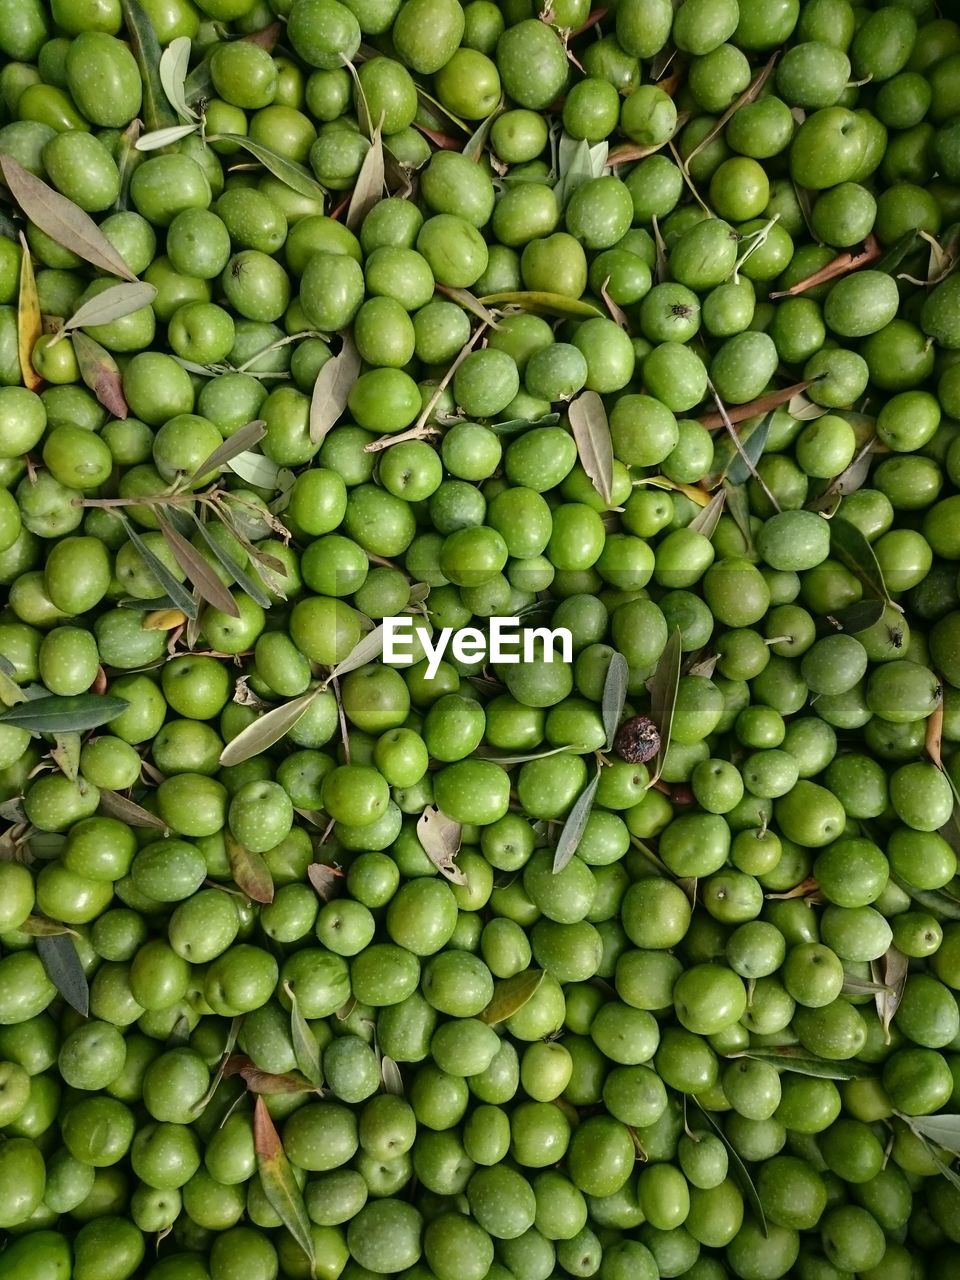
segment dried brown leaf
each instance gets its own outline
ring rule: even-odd
[[[32,355],[35,344],[42,334],[42,322],[33,264],[26,236],[21,231],[20,238],[22,250],[20,268],[17,321],[18,354],[23,385],[30,390],[35,390],[42,384],[42,379],[32,365]]]

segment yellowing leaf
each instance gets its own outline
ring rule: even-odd
[[[32,360],[33,349],[42,332],[42,323],[36,281],[28,244],[25,236],[21,231],[20,236],[22,251],[20,270],[17,320],[18,352],[23,385],[30,390],[36,390],[43,380],[33,367]]]

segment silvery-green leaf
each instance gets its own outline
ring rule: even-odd
[[[149,132],[140,136],[135,144],[135,149],[142,152],[157,150],[175,143],[199,131],[199,125],[195,123],[170,126]]]
[[[559,836],[554,854],[553,869],[554,874],[561,872],[570,862],[577,850],[593,806],[600,778],[599,769],[587,783],[570,810]]]
[[[314,689],[273,709],[254,721],[227,743],[220,757],[220,764],[225,766],[240,763],[265,751],[285,736],[306,713],[319,691]]]
[[[353,650],[342,660],[332,667],[324,683],[324,688],[334,679],[364,666],[380,657],[383,651],[384,628],[380,623],[358,641]]]
[[[160,57],[159,66],[160,81],[168,101],[178,115],[185,120],[197,120],[197,114],[186,102],[184,85],[188,71],[192,44],[189,36],[180,36],[173,39]]]
[[[625,703],[629,676],[629,667],[625,658],[621,653],[615,651],[612,655],[606,674],[602,693],[601,708],[602,720],[605,732],[605,750],[609,751],[612,747],[620,721]]]
[[[613,448],[609,424],[603,403],[598,393],[588,390],[583,392],[570,402],[568,409],[568,418],[577,449],[580,463],[596,491],[608,506],[612,501],[613,465]]]
[[[97,294],[81,305],[62,325],[64,331],[79,328],[107,324],[151,305],[157,294],[157,290],[153,285],[143,282],[121,283],[110,287]]]

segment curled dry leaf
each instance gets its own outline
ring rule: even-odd
[[[569,403],[568,418],[577,449],[580,463],[600,497],[609,505],[612,501],[613,465],[613,447],[609,425],[603,402],[597,393],[589,390],[583,392]]]
[[[259,853],[249,850],[233,837],[228,830],[224,834],[227,857],[235,884],[253,901],[263,904],[272,903],[274,895],[274,884],[271,872],[264,859]]]
[[[909,967],[909,962],[906,956],[895,947],[891,946],[880,961],[875,962],[875,967],[879,972],[883,985],[875,995],[876,1008],[883,1030],[886,1043],[890,1043],[890,1026],[902,999]]]
[[[307,869],[307,877],[322,902],[330,901],[336,894],[338,887],[338,882],[343,879],[344,873],[337,868],[323,863],[311,863]]]
[[[843,251],[823,267],[797,282],[786,290],[770,292],[769,300],[797,296],[820,284],[846,275],[881,258],[883,252],[872,232],[867,238],[862,249],[858,251]]]
[[[416,830],[417,836],[428,857],[444,877],[453,883],[461,885],[466,883],[466,878],[454,860],[461,844],[461,826],[434,806],[428,806],[418,818]]]
[[[404,1087],[402,1075],[399,1066],[393,1058],[387,1055],[381,1055],[381,1077],[385,1092],[392,1095],[400,1097],[404,1097]]]
[[[937,706],[926,721],[925,742],[925,749],[932,762],[942,771],[943,765],[941,751],[943,726],[944,708],[942,697]]]
[[[101,345],[82,332],[76,332],[70,337],[82,379],[100,403],[115,417],[125,419],[129,413],[123,391],[121,374],[116,361]]]
[[[62,247],[68,249],[107,273],[131,281],[137,280],[119,253],[87,213],[21,166],[12,155],[0,152],[0,171],[13,197],[27,219]]]
[[[323,365],[317,377],[312,394],[309,425],[311,441],[316,444],[322,441],[335,424],[346,407],[349,393],[360,370],[360,356],[352,337],[349,333],[344,335],[341,351]]]
[[[34,269],[26,236],[20,231],[21,254],[17,318],[18,355],[23,385],[30,390],[35,390],[42,384],[42,379],[33,366],[32,355],[37,340],[41,337],[43,328]]]
[[[155,829],[167,834],[170,830],[162,819],[128,797],[114,791],[100,790],[99,809],[105,815],[116,818],[131,826],[147,829]]]

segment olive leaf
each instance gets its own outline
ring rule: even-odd
[[[51,758],[61,771],[70,781],[76,782],[79,772],[79,767],[81,744],[80,734],[76,731],[55,734],[55,744],[50,753]]]
[[[801,391],[797,391],[786,403],[787,412],[797,421],[812,421],[829,413],[829,408],[813,401]]]
[[[191,478],[191,483],[208,474],[219,470],[241,454],[249,450],[263,438],[266,433],[266,424],[264,420],[256,419],[247,423],[234,432],[206,457],[196,470]]]
[[[161,818],[122,794],[108,790],[101,790],[99,796],[99,809],[104,815],[118,819],[133,827],[156,829],[166,834],[171,830]]]
[[[733,485],[746,483],[750,476],[756,474],[756,466],[764,451],[772,423],[773,416],[772,412],[766,414],[741,441],[742,447],[733,457],[725,470],[724,477]]]
[[[316,380],[311,399],[309,428],[311,442],[317,444],[322,441],[335,424],[346,407],[349,394],[360,371],[361,360],[351,334],[346,333],[339,353],[322,366]]]
[[[882,599],[871,597],[847,606],[827,618],[842,631],[853,634],[869,629],[882,617],[886,607]]]
[[[119,153],[116,158],[120,179],[118,196],[112,208],[116,211],[126,211],[129,206],[129,186],[133,171],[136,165],[136,143],[142,133],[142,122],[135,118],[120,135],[119,144]]]
[[[366,665],[381,656],[383,649],[384,627],[380,623],[359,640],[351,652],[343,659],[332,667],[322,683],[321,688],[327,688],[332,681],[339,677]]]
[[[171,126],[149,132],[141,135],[135,143],[135,149],[140,152],[148,152],[166,147],[175,143],[192,134],[199,132],[200,128],[199,124],[192,123]]]
[[[272,903],[274,895],[274,884],[272,875],[262,855],[246,848],[227,830],[224,835],[227,856],[234,882],[250,900],[264,904]]]
[[[326,194],[324,188],[318,183],[304,166],[289,159],[263,144],[245,135],[231,133],[207,134],[207,142],[220,141],[231,142],[244,149],[275,177],[287,186],[306,198],[315,200],[322,203]]]
[[[73,333],[70,340],[72,344],[82,379],[98,400],[113,416],[122,419],[127,418],[128,410],[123,391],[120,370],[113,356],[86,334],[78,331]]]
[[[243,451],[229,461],[228,467],[243,480],[255,487],[276,491],[282,467],[262,454],[251,451]]]
[[[602,721],[605,732],[605,750],[609,752],[612,747],[621,719],[626,698],[629,675],[629,666],[624,656],[616,650],[611,656],[604,681],[601,702]]]
[[[387,1055],[382,1055],[380,1064],[381,1070],[381,1077],[385,1092],[394,1096],[404,1097],[404,1088],[402,1076],[399,1066],[393,1058]]]
[[[743,463],[749,476],[756,480],[776,512],[780,512],[780,506],[775,496],[758,473],[754,462],[734,424],[727,409],[712,382],[708,378],[708,387],[717,407],[722,423]],[[764,435],[760,444],[765,443],[766,436]],[[728,478],[725,474],[722,479]]]
[[[870,1074],[867,1065],[850,1061],[830,1061],[812,1057],[801,1046],[784,1045],[768,1047],[753,1047],[748,1050],[727,1055],[731,1058],[746,1057],[768,1062],[780,1069],[803,1075],[819,1078],[837,1080],[848,1080],[857,1079]]]
[[[901,1117],[916,1134],[934,1143],[939,1147],[952,1153],[960,1155],[960,1114],[941,1113],[936,1115],[914,1116],[905,1116]]]
[[[151,305],[157,294],[157,290],[153,285],[140,281],[133,283],[123,283],[112,286],[97,294],[81,305],[62,325],[59,332],[64,333],[73,329],[110,323]]]
[[[754,552],[753,536],[751,526],[749,504],[744,487],[731,485],[726,481],[721,484],[726,497],[727,510],[743,537],[747,551],[750,555]]]
[[[129,703],[120,697],[89,694],[73,695],[52,695],[33,698],[6,708],[0,714],[0,723],[22,727],[34,733],[52,734],[85,731],[110,722],[127,710]]]
[[[888,991],[886,985],[873,979],[867,979],[851,973],[845,973],[842,985],[842,992],[847,995],[869,995],[878,996]]]
[[[207,524],[200,520],[196,512],[189,512],[198,533],[211,553],[238,586],[264,609],[269,608],[273,602],[270,596],[246,571],[210,532]],[[283,599],[283,593],[274,589]]]
[[[89,1013],[89,986],[72,938],[69,934],[39,935],[34,944],[48,978],[68,1004],[85,1018]]]
[[[502,437],[508,437],[541,427],[554,425],[560,421],[561,414],[554,412],[532,421],[525,419],[512,419],[501,422],[493,422],[488,424],[490,430]]]
[[[589,180],[602,176],[608,157],[609,145],[605,140],[592,146],[586,139],[575,140],[565,132],[560,137],[558,148],[558,180],[554,188],[557,205],[562,211],[574,191]]]
[[[960,922],[960,901],[942,890],[920,890],[898,876],[894,874],[890,877],[912,900],[936,917]]]
[[[552,870],[554,874],[560,873],[569,863],[575,854],[580,842],[592,809],[600,779],[599,767],[585,786],[571,808],[563,825],[555,848]]]
[[[483,296],[479,299],[480,303],[489,306],[509,306],[516,307],[524,311],[553,315],[562,318],[588,318],[603,317],[603,311],[585,300],[545,291],[504,291]]]
[[[883,987],[875,995],[876,1010],[884,1032],[885,1043],[891,1043],[890,1026],[902,999],[909,968],[908,958],[895,947],[891,946],[882,958],[882,969],[880,961],[874,962],[874,967],[879,970],[883,981]]]
[[[679,628],[675,628],[669,636],[648,686],[651,703],[651,717],[660,735],[660,744],[650,785],[660,779],[670,742],[681,671],[682,647],[682,637]]]
[[[41,385],[42,379],[33,366],[32,356],[35,345],[42,334],[42,322],[36,281],[29,246],[25,235],[21,232],[19,236],[22,249],[20,263],[17,318],[18,357],[23,385],[29,390],[34,391]]]
[[[493,124],[497,118],[505,110],[505,103],[502,94],[494,110],[482,120],[463,148],[461,154],[476,163],[481,161],[486,151],[489,137]]]
[[[282,987],[290,1002],[290,1019],[291,1041],[297,1066],[306,1079],[318,1087],[322,1086],[323,1078],[318,1044],[301,1010],[294,990],[290,983],[285,981]]]
[[[859,528],[839,516],[835,516],[830,522],[830,553],[845,566],[862,584],[866,589],[886,605],[892,603],[884,581],[882,571],[873,548]]]
[[[34,937],[47,937],[65,935],[78,936],[75,931],[58,921],[52,920],[42,915],[30,914],[18,927],[18,932]]]
[[[930,1142],[926,1136],[916,1125],[916,1118],[900,1113],[896,1113],[921,1142],[930,1158],[937,1168],[939,1172],[956,1190],[960,1190],[960,1175],[941,1156],[937,1147]]]
[[[253,1126],[254,1147],[261,1185],[266,1199],[309,1260],[311,1276],[316,1271],[316,1259],[310,1222],[299,1185],[262,1096],[258,1096],[254,1107]]]
[[[220,766],[237,764],[264,752],[285,736],[304,715],[321,690],[313,689],[302,695],[270,710],[249,725],[227,743],[220,756]]]
[[[466,883],[466,877],[454,861],[461,844],[461,826],[434,806],[429,806],[421,813],[416,825],[416,834],[428,858],[443,876],[454,884],[462,885]]]
[[[328,902],[334,897],[338,886],[338,881],[342,879],[344,873],[336,867],[326,864],[317,862],[309,865],[307,869],[307,878],[322,902]]]
[[[199,611],[198,602],[151,549],[134,527],[126,515],[118,511],[117,516],[130,540],[161,587],[166,593],[173,605],[184,613],[188,619],[197,619]]]
[[[508,1019],[524,1007],[540,988],[546,976],[545,972],[535,969],[527,969],[519,973],[496,982],[491,1000],[478,1017],[487,1025],[494,1026]]]
[[[613,447],[608,420],[602,400],[595,391],[586,390],[571,401],[568,407],[568,418],[577,449],[579,461],[596,491],[608,506],[612,501],[613,463]]]
[[[212,568],[192,544],[186,539],[158,512],[156,516],[159,530],[176,561],[203,601],[229,616],[240,618],[239,606]]]
[[[161,55],[159,63],[159,78],[167,100],[178,116],[185,120],[194,121],[198,120],[197,113],[187,104],[185,96],[185,81],[188,73],[191,50],[191,39],[186,36],[180,36],[173,39]]]
[[[763,1206],[756,1188],[744,1162],[722,1128],[702,1105],[694,1095],[689,1095],[689,1100],[697,1109],[710,1128],[722,1142],[727,1151],[731,1176],[738,1185],[759,1225],[764,1238],[769,1235]]]
[[[872,455],[878,451],[878,443],[875,437],[871,437],[862,447],[846,469],[833,479],[815,499],[807,504],[807,509],[826,512],[832,516],[836,508],[838,498],[849,494],[861,488],[868,479],[873,460]]]
[[[892,244],[888,246],[874,264],[874,269],[891,275],[910,254],[920,247],[921,242],[919,231],[915,228],[911,228],[898,237]]]
[[[161,56],[160,47],[153,24],[138,0],[121,0],[121,9],[130,46],[137,63],[143,88],[142,117],[148,130],[156,130],[175,123],[176,117],[166,98],[159,71]]]
[[[87,213],[21,166],[12,155],[0,152],[0,170],[11,194],[28,220],[61,246],[109,274],[131,281],[137,280],[119,253]]]
[[[567,746],[560,746],[533,752],[510,754],[489,751],[479,748],[473,753],[476,758],[492,761],[506,768],[511,766],[570,752],[571,748]]]
[[[231,1060],[237,1041],[243,1020],[241,1016],[235,1016],[231,1020],[225,1041],[223,1050],[207,1091],[201,1100],[193,1108],[195,1116],[202,1114],[213,1099],[226,1074],[228,1064]],[[185,1038],[185,1043],[189,1038],[189,1034]]]
[[[693,519],[687,527],[709,539],[712,537],[726,504],[726,493],[725,489],[719,489]]]
[[[456,302],[465,310],[469,311],[489,327],[495,329],[499,328],[495,314],[485,306],[469,290],[452,286],[436,284],[435,288],[438,293],[451,300]]]
[[[371,133],[370,145],[363,159],[348,206],[345,220],[348,228],[355,231],[360,227],[370,210],[382,199],[384,190],[384,156],[382,139],[379,128],[374,128]]]
[[[670,275],[669,268],[669,257],[666,243],[660,230],[658,218],[654,213],[651,222],[655,246],[655,276],[657,283],[662,283],[668,280]]]

